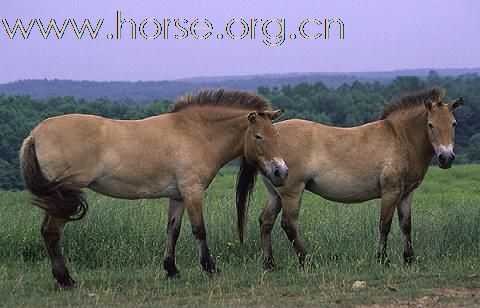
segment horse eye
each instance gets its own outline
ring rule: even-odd
[[[433,129],[433,127],[434,127],[432,123],[429,122],[428,124],[429,128]]]
[[[264,139],[263,138],[260,134],[254,134],[255,139],[260,140]]]

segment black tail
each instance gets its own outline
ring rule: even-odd
[[[65,183],[65,179],[61,180],[57,179],[49,182],[44,176],[41,171],[36,154],[34,138],[31,134],[24,141],[20,153],[20,162],[21,172],[25,186],[28,190],[37,197],[31,198],[31,203],[41,208],[53,216],[69,220],[78,220],[84,217],[88,209],[88,205],[81,189],[78,185]]]
[[[252,191],[255,185],[257,170],[252,166],[248,163],[244,157],[241,158],[241,163],[237,178],[236,185],[236,197],[237,219],[237,230],[240,242],[243,244],[244,240],[244,234],[246,219],[246,213],[248,209],[248,205],[251,197]]]

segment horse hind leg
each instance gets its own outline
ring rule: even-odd
[[[52,272],[57,284],[60,289],[67,289],[75,286],[75,281],[72,279],[66,266],[61,247],[61,237],[67,220],[65,219],[57,218],[47,213],[46,213],[42,224],[41,231],[47,250],[52,268]]]
[[[61,236],[66,222],[83,218],[89,208],[82,190],[90,181],[82,180],[81,175],[73,176],[73,170],[65,169],[53,180],[49,180],[45,177],[37,157],[35,142],[34,137],[31,135],[25,139],[20,152],[21,171],[25,186],[34,196],[31,200],[32,204],[44,210],[46,214],[42,226],[41,230],[52,266],[53,274],[58,284],[62,288],[69,288],[74,286],[74,281],[70,276],[63,257],[60,245],[61,243]],[[68,171],[70,175],[64,174]],[[43,165],[49,165],[47,162]]]
[[[175,249],[177,240],[179,236],[183,216],[185,207],[182,201],[171,199],[170,198],[168,214],[167,231],[167,239],[165,248],[164,259],[164,268],[167,272],[167,277],[171,279],[175,279],[180,277],[180,273],[177,268],[175,262]]]
[[[41,192],[37,192],[37,197],[32,198],[32,203],[45,211],[45,217],[41,229],[41,233],[45,243],[52,268],[52,272],[57,284],[60,289],[67,289],[75,287],[75,281],[72,279],[66,266],[61,247],[61,237],[66,223],[70,221],[78,220],[84,217],[88,209],[88,205],[81,188],[74,184],[64,184],[55,181],[48,183],[48,187]]]

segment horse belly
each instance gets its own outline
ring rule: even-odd
[[[178,186],[175,180],[172,179],[167,181],[160,181],[156,183],[140,183],[130,182],[127,180],[112,178],[101,179],[94,182],[89,185],[89,188],[99,193],[113,197],[127,199],[157,198],[167,197],[168,198],[180,198],[181,196]]]
[[[380,197],[380,187],[378,179],[375,177],[368,178],[352,175],[348,174],[336,174],[331,176],[324,174],[316,177],[309,182],[308,183],[306,189],[328,200],[343,203],[357,203],[366,201]]]

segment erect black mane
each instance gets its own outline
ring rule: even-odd
[[[179,98],[173,106],[171,112],[176,112],[193,107],[204,106],[216,106],[243,109],[251,109],[259,111],[270,109],[270,102],[262,96],[247,91],[231,90],[226,90],[222,88],[221,89],[209,90],[200,90],[196,95],[186,95]]]
[[[391,102],[386,105],[381,113],[380,119],[384,119],[393,113],[398,111],[412,108],[424,104],[426,99],[430,99],[432,102],[437,103],[442,102],[445,96],[445,90],[441,88],[434,88],[430,89],[405,95],[396,100]]]

